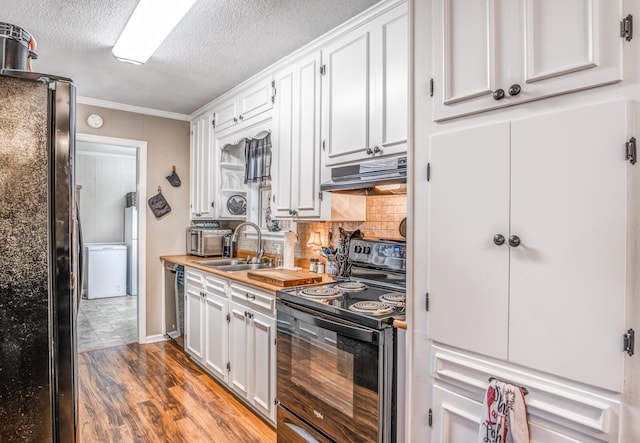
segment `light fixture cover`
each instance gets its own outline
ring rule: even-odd
[[[194,4],[196,0],[140,0],[112,50],[113,55],[119,60],[139,64],[145,63]]]

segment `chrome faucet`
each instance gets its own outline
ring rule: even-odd
[[[262,259],[264,254],[264,250],[262,246],[262,240],[260,227],[254,223],[250,222],[241,222],[235,229],[231,241],[233,242],[237,241],[238,234],[241,227],[246,226],[251,226],[256,230],[257,234],[257,247],[256,251],[257,255],[253,262],[260,263]]]

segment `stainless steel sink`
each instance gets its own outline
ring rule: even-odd
[[[228,272],[244,271],[269,268],[274,266],[263,263],[247,263],[246,259],[220,259],[214,260],[208,260],[196,261],[195,263],[218,270]]]
[[[229,265],[216,267],[218,270],[226,272],[247,271],[253,270],[273,268],[273,266],[267,264],[261,263],[244,263],[246,264]]]
[[[195,263],[199,264],[204,266],[217,268],[224,266],[236,265],[247,264],[246,259],[241,259],[237,258],[235,259],[215,259],[209,260],[195,261]]]

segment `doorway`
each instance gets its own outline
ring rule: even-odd
[[[78,314],[78,352],[86,351],[145,341],[145,253],[146,142],[83,134],[76,134],[76,197],[83,229],[84,249],[83,289]]]

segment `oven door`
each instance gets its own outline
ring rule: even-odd
[[[389,353],[385,351],[384,342],[389,340],[386,332],[363,327],[279,300],[277,304],[278,316],[277,345],[277,396],[279,403],[295,415],[335,441],[342,442],[375,442],[390,441],[391,425],[390,408],[391,396],[390,383],[385,375],[393,368],[389,361]]]

